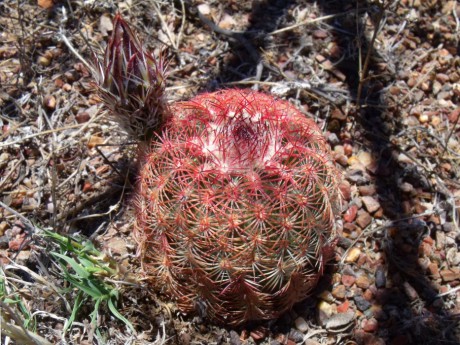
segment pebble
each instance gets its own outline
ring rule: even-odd
[[[308,331],[309,327],[308,323],[306,321],[303,317],[298,317],[295,321],[295,325],[297,329],[301,332],[304,332]]]
[[[366,274],[361,274],[363,275],[359,275],[356,280],[356,285],[361,288],[363,289],[367,289],[370,285],[370,281]]]
[[[54,110],[56,107],[56,99],[54,96],[50,95],[46,95],[43,100],[43,104],[45,107],[46,108],[50,110]]]
[[[368,183],[370,179],[369,175],[362,170],[360,169],[350,169],[345,176],[348,181],[355,184],[360,185],[366,184]]]
[[[371,319],[366,319],[362,320],[361,325],[362,329],[367,332],[373,332],[377,331],[378,327],[378,321],[374,318],[369,318]]]
[[[337,313],[337,307],[335,304],[331,304],[324,301],[320,301],[318,305],[318,313],[319,321],[321,325],[325,325],[326,322],[332,315]]]
[[[353,321],[355,317],[355,312],[351,311],[346,313],[341,313],[333,315],[326,323],[326,325],[325,325],[327,329],[337,330],[345,328]]]
[[[44,67],[48,67],[51,63],[51,59],[47,57],[43,56],[39,56],[37,62],[40,66]]]
[[[344,313],[348,311],[350,303],[348,300],[345,300],[345,301],[337,306],[337,312],[340,313]]]
[[[356,224],[362,228],[363,229],[370,225],[372,221],[372,217],[367,212],[363,210],[359,210],[358,213],[356,221]]]
[[[367,168],[369,166],[373,163],[373,161],[371,153],[364,151],[360,151],[356,156],[359,161],[363,166]]]
[[[333,287],[332,294],[333,296],[338,299],[344,299],[346,295],[346,289],[344,285],[339,285],[334,288]]]
[[[453,248],[449,248],[446,253],[446,258],[449,264],[454,267],[459,265],[460,263],[460,254],[458,251],[457,247],[451,247]]]
[[[353,298],[357,308],[361,311],[363,312],[371,307],[371,303],[366,300],[362,295],[355,295]]]
[[[320,343],[312,339],[306,339],[303,344],[306,345],[321,345]]]
[[[344,215],[343,218],[345,222],[350,223],[354,221],[356,217],[358,209],[359,208],[355,205],[351,205],[347,210]]]
[[[386,279],[385,270],[383,266],[378,266],[375,272],[375,284],[377,288],[382,288],[386,286]]]
[[[292,328],[289,333],[288,336],[288,338],[291,342],[292,340],[294,345],[295,344],[302,343],[303,339],[305,336],[305,335],[298,331]]]
[[[411,193],[414,189],[413,185],[409,183],[405,182],[403,183],[399,186],[399,188],[400,190],[405,193]]]
[[[440,277],[438,265],[435,263],[430,263],[427,268],[429,273],[432,277],[432,278],[436,279]]]
[[[350,263],[355,262],[359,257],[361,253],[361,251],[359,248],[355,247],[353,247],[348,253],[346,258],[345,261],[345,262]]]
[[[347,287],[351,287],[355,282],[356,281],[356,277],[347,274],[343,274],[342,277],[342,284]]]
[[[323,39],[328,37],[328,32],[324,30],[322,30],[318,29],[320,30],[315,30],[313,33],[313,37],[319,39]]]
[[[460,280],[460,268],[455,267],[450,269],[445,269],[440,272],[441,277],[444,282],[451,282],[455,280]]]
[[[369,213],[372,213],[376,211],[380,208],[380,204],[376,199],[371,196],[363,196],[362,198],[363,204],[366,209]]]
[[[409,299],[411,301],[413,301],[419,298],[419,296],[417,292],[408,282],[404,282],[403,284],[403,288],[406,295]]]
[[[371,184],[372,185],[367,185],[359,186],[358,189],[362,197],[363,196],[369,196],[376,195],[376,189],[375,185]]]
[[[351,198],[351,186],[349,182],[345,180],[340,183],[339,188],[343,198],[345,199],[343,200],[349,201]]]
[[[241,345],[242,343],[239,335],[236,331],[232,330],[230,332],[230,344],[233,345]]]

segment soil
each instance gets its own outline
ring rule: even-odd
[[[143,1],[4,0],[0,5],[0,255],[2,263],[0,296],[3,322],[19,325],[26,314],[31,316],[29,331],[55,344],[373,344],[460,344],[460,236],[458,210],[460,203],[459,127],[460,103],[460,6],[456,0],[346,1],[268,0],[253,1],[213,0]],[[185,100],[199,93],[232,87],[256,89],[290,101],[321,126],[343,173],[343,208],[338,220],[339,230],[335,257],[314,293],[279,319],[233,329],[213,324],[200,315],[182,315],[175,304],[152,291],[144,280],[132,234],[133,222],[132,191],[136,181],[136,147],[119,127],[110,120],[97,95],[91,74],[97,56],[101,57],[113,27],[111,19],[119,11],[154,54],[166,53],[169,61],[167,88],[170,101]],[[68,286],[49,250],[55,248],[40,235],[40,228],[90,241],[116,263],[119,274],[110,281],[119,292],[118,309],[134,326],[134,332],[112,314],[105,304],[99,311],[96,327],[89,322],[93,301],[86,298],[67,333],[62,332],[73,311],[65,306],[73,303],[78,291]],[[6,300],[14,290],[26,311]],[[3,333],[1,342],[22,343]]]

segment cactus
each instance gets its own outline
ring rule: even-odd
[[[335,233],[335,216],[340,200],[338,189],[339,173],[332,162],[328,146],[317,125],[289,103],[259,92],[231,89],[197,96],[189,101],[176,103],[162,109],[169,113],[159,116],[168,119],[148,145],[142,145],[143,149],[136,196],[136,220],[135,237],[139,245],[143,269],[157,289],[176,300],[182,312],[190,312],[198,306],[214,321],[236,326],[249,321],[275,318],[308,295],[315,286],[333,252]]]

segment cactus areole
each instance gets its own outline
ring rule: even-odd
[[[331,159],[328,146],[317,125],[289,103],[259,92],[233,89],[199,95],[188,102],[181,102],[162,108],[171,113],[161,116],[168,119],[143,151],[136,195],[136,239],[139,244],[143,269],[158,290],[175,300],[182,311],[190,312],[199,305],[209,318],[220,323],[236,326],[249,321],[275,318],[306,297],[316,284],[328,259],[332,256],[335,236],[335,215],[339,202],[338,184],[339,174]]]
[[[189,310],[200,301],[211,318],[230,324],[239,324],[246,321],[274,318],[308,295],[322,273],[326,259],[330,255],[334,231],[334,211],[337,201],[337,172],[331,162],[325,140],[316,124],[288,103],[261,93],[238,90],[228,90],[201,95],[188,102],[172,105],[173,118],[147,152],[140,172],[137,201],[138,239],[142,247],[144,268],[163,291],[175,298],[182,309]]]

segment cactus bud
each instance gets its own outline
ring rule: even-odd
[[[158,59],[144,49],[140,41],[120,15],[116,15],[112,34],[106,50],[103,62],[98,62],[98,72],[96,76],[99,92],[104,104],[115,118],[128,133],[131,137],[144,141],[149,140],[154,132],[158,130],[165,121],[168,113],[165,95],[165,62],[162,56]]]

